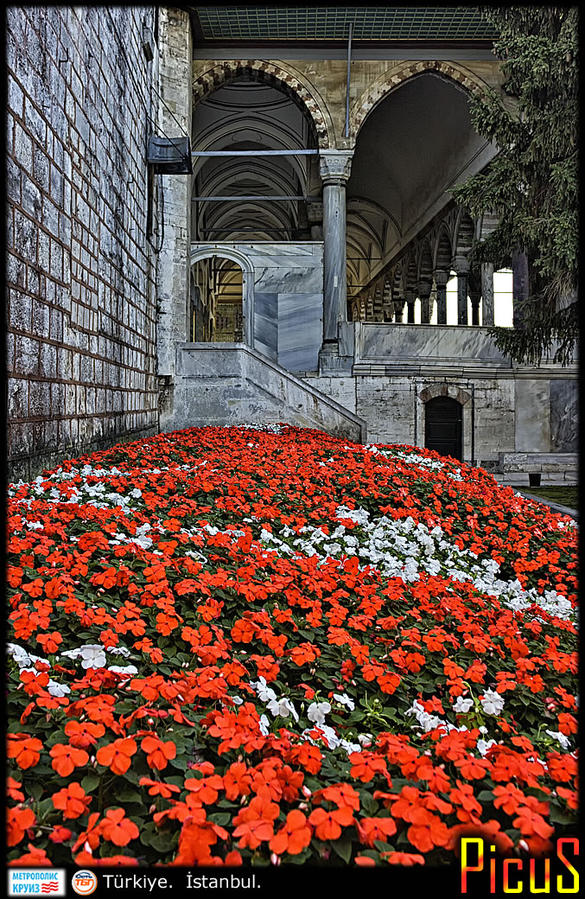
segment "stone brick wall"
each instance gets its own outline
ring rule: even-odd
[[[7,9],[7,283],[6,287],[8,452],[9,477],[27,477],[65,457],[158,430],[156,367],[156,257],[147,235],[148,176],[145,158],[147,136],[152,129],[148,117],[156,118],[157,99],[152,90],[158,60],[148,61],[142,50],[143,24],[155,32],[157,7],[24,6]]]

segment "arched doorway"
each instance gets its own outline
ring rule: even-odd
[[[215,249],[203,248],[193,248],[191,254],[191,276],[190,303],[186,339],[191,342],[246,343],[249,347],[254,345],[253,331],[254,281],[252,264],[246,256],[232,247],[219,247]]]
[[[243,342],[243,273],[241,267],[233,260],[216,256],[212,256],[193,263],[191,270],[191,288],[190,333],[187,338],[192,341],[231,342]]]
[[[425,405],[425,448],[435,451],[441,455],[454,457],[459,460],[463,460],[463,416],[462,405],[456,400],[447,396],[438,396],[427,401]]]

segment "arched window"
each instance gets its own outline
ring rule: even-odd
[[[442,455],[449,456],[462,460],[463,452],[462,406],[457,400],[444,396],[439,396],[427,401],[425,408],[425,447]]]

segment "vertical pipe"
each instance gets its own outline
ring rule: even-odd
[[[471,466],[476,468],[475,449],[475,400],[474,393],[475,383],[472,381],[471,388]]]
[[[347,55],[347,70],[346,93],[346,108],[345,131],[345,138],[349,137],[349,120],[350,98],[350,78],[351,56],[351,47],[353,23],[351,21],[349,24],[348,46]]]

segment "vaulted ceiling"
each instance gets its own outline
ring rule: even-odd
[[[235,150],[249,152],[241,157],[207,157],[199,159],[194,168],[194,197],[306,197],[316,176],[317,157],[297,156],[257,156],[254,151],[270,149],[276,150],[299,149],[317,146],[311,121],[290,98],[273,86],[242,77],[222,86],[195,106],[193,120],[193,149],[201,151]],[[193,200],[196,240],[310,240],[305,201],[296,199],[244,199],[238,200]]]

